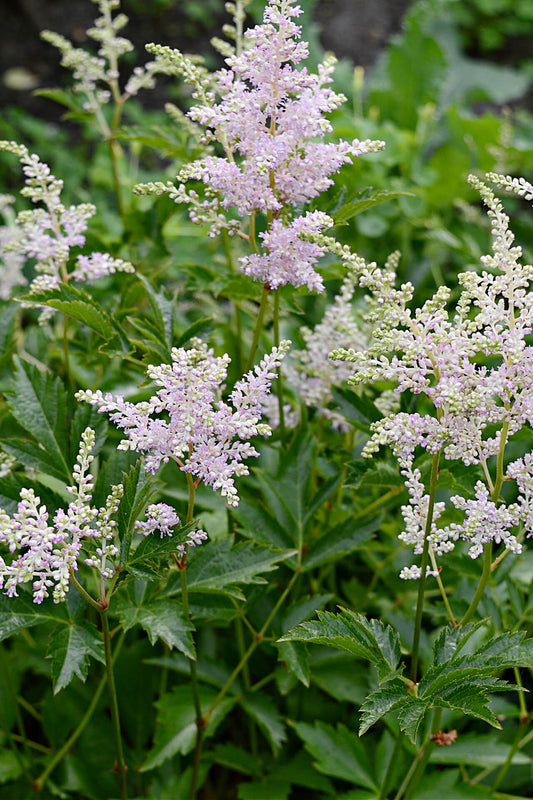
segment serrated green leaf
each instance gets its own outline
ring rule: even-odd
[[[33,439],[7,439],[2,442],[2,448],[4,452],[16,459],[17,462],[25,467],[34,469],[54,477],[65,483],[69,482],[69,479],[65,472],[66,462],[58,462],[57,457],[42,448],[40,450]]]
[[[60,284],[57,288],[25,296],[20,299],[53,308],[82,323],[99,335],[109,344],[119,350],[128,348],[121,345],[125,341],[125,337],[119,325],[87,292],[65,284]]]
[[[179,336],[176,345],[178,347],[182,347],[188,343],[193,337],[197,337],[213,325],[213,317],[205,317],[195,321]]]
[[[281,746],[286,740],[286,735],[285,726],[281,716],[276,707],[269,698],[258,693],[253,693],[249,692],[243,696],[240,702],[246,713],[255,721],[266,737],[270,744],[275,756],[277,754]]]
[[[304,622],[292,631],[282,637],[279,641],[297,640],[311,642],[345,650],[376,665],[381,680],[386,679],[397,669],[400,656],[399,636],[390,627],[386,627],[378,620],[367,621],[364,616],[346,609],[340,609],[340,614],[318,611],[318,621]]]
[[[192,633],[194,626],[183,616],[183,611],[176,601],[170,598],[163,598],[151,602],[146,605],[137,605],[126,599],[120,599],[116,612],[126,632],[138,623],[146,632],[153,646],[158,638],[165,642],[171,650],[175,647],[192,660],[196,657]]]
[[[238,507],[231,511],[243,529],[243,535],[253,539],[260,544],[273,546],[281,549],[292,547],[292,539],[280,525],[278,520],[255,498],[250,501],[243,495]]]
[[[399,191],[372,190],[372,187],[361,191],[357,197],[344,203],[341,207],[331,213],[333,219],[336,226],[347,224],[348,220],[361,213],[388,200],[396,199],[403,196],[414,196],[412,193]]]
[[[173,342],[173,332],[177,293],[172,297],[169,298],[164,291],[156,292],[148,280],[142,274],[137,273],[137,279],[142,283],[154,315],[155,321],[155,330],[160,331],[161,340],[164,345],[170,354]]]
[[[34,366],[15,357],[16,369],[12,385],[12,390],[8,403],[11,412],[19,424],[35,438],[38,443],[37,447],[45,451],[50,460],[49,470],[53,468],[55,476],[69,483],[72,478],[70,468],[65,459],[65,455],[68,451],[66,433],[66,392],[58,378],[54,380],[49,373],[42,373]]]
[[[196,523],[192,522],[180,528],[170,536],[161,537],[154,535],[144,537],[134,551],[130,554],[127,562],[123,565],[124,569],[136,577],[147,580],[154,580],[162,576],[163,567],[167,564],[172,554],[177,552],[177,546],[185,542],[190,531],[195,527]]]
[[[290,672],[305,686],[308,688],[310,684],[310,670],[307,652],[304,644],[299,642],[280,642],[277,644],[279,655],[279,660],[285,663]]]
[[[135,523],[140,517],[152,497],[157,485],[154,477],[147,474],[142,459],[138,459],[136,463],[123,478],[121,482],[124,488],[124,492],[119,505],[117,517],[119,539],[121,543],[120,552],[121,563],[127,563],[129,559]]]
[[[376,516],[369,520],[353,520],[349,518],[331,529],[325,531],[323,536],[311,546],[305,555],[301,571],[308,571],[354,551],[370,539],[375,531],[379,529],[382,517]]]
[[[317,770],[331,776],[374,790],[378,789],[375,783],[375,779],[365,767],[371,760],[362,743],[354,733],[341,724],[335,728],[325,723],[317,722],[313,725],[291,721],[289,723],[303,741],[306,748],[315,760],[314,765]]]
[[[0,641],[23,629],[48,622],[56,623],[61,620],[66,620],[64,608],[54,603],[49,599],[44,600],[42,604],[35,604],[25,596],[21,596],[9,598],[4,595],[0,595]]]
[[[407,697],[402,704],[395,707],[395,716],[401,728],[414,744],[416,741],[420,726],[429,707],[427,703],[417,698]]]
[[[405,683],[398,678],[393,678],[382,685],[375,691],[368,695],[360,710],[361,716],[361,721],[359,731],[360,736],[364,734],[372,725],[391,710],[409,702],[412,698],[407,694]]]
[[[267,582],[262,575],[277,568],[278,563],[294,555],[294,551],[279,551],[245,542],[233,545],[232,539],[229,537],[221,541],[208,543],[194,550],[190,555],[187,567],[187,584],[190,592],[210,590],[220,590],[239,598],[243,596],[238,586],[250,584],[263,584]],[[172,588],[172,592],[181,591],[180,585]]]
[[[51,635],[47,657],[52,663],[52,676],[55,694],[68,685],[76,675],[81,681],[85,682],[88,672],[90,656],[91,657],[105,664],[104,647],[102,638],[95,627],[88,622],[82,625],[69,624],[56,629]]]
[[[140,769],[141,773],[154,769],[178,753],[185,755],[194,749],[196,737],[196,713],[192,693],[188,685],[175,687],[171,692],[166,693],[156,704],[158,711],[157,724],[154,745]],[[218,725],[227,715],[235,703],[235,699],[226,697],[216,706],[210,716],[209,722],[204,732],[206,738],[212,736]],[[204,686],[199,686],[199,693],[200,706],[204,714],[218,695],[216,691]]]

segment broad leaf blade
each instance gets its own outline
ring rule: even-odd
[[[68,685],[76,675],[81,681],[85,682],[89,666],[89,657],[94,658],[102,663],[105,663],[103,640],[93,625],[86,623],[82,626],[71,624],[62,626],[53,633],[50,639],[49,648],[47,656],[52,662],[52,676],[55,694]]]
[[[182,609],[175,600],[168,598],[163,598],[149,603],[145,606],[137,605],[130,601],[124,599],[118,604],[117,613],[126,631],[138,624],[146,631],[152,645],[159,639],[165,642],[171,650],[175,647],[191,659],[196,658],[192,633],[194,626],[184,617]]]

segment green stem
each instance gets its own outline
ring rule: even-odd
[[[28,751],[27,738],[19,705],[13,687],[7,661],[7,655],[3,646],[0,650],[0,663],[5,685],[10,698],[14,699],[14,705],[16,722],[19,733],[19,737],[22,747],[24,759],[15,744],[14,737],[7,724],[4,727],[5,732],[8,737],[11,748],[23,775],[24,774],[29,778],[29,769],[30,759]]]
[[[439,468],[440,454],[440,450],[433,455],[430,481],[428,507],[424,535],[424,542],[420,569],[421,571],[419,582],[414,634],[413,641],[411,663],[411,680],[416,683],[418,664],[419,647],[421,631],[427,568],[429,560],[429,536],[431,532]]]
[[[483,571],[473,598],[468,609],[460,623],[463,626],[468,623],[475,613],[479,604],[491,575],[492,557],[492,543],[490,540],[485,546],[484,554]]]
[[[241,311],[238,301],[233,302],[234,325],[236,336],[235,358],[238,374],[242,374],[243,370],[243,349],[242,318]],[[222,233],[224,247],[229,273],[234,276],[234,269],[233,256],[230,238],[225,228]]]
[[[442,708],[435,708],[430,736],[416,754],[412,764],[397,794],[395,795],[394,800],[399,800],[403,797],[408,800],[412,795],[424,773],[431,754],[435,746],[435,742],[433,736],[440,727]]]
[[[189,667],[196,720],[196,737],[191,780],[189,791],[189,800],[195,800],[197,788],[202,749],[205,724],[201,708],[196,660],[189,658]],[[180,572],[181,592],[183,611],[185,617],[190,623],[190,612],[187,579],[187,549],[181,559],[175,558],[176,563]],[[187,524],[193,520],[196,485],[191,474],[187,472],[188,493]],[[192,444],[189,448],[189,456],[192,456]]]
[[[69,344],[68,335],[68,317],[64,312],[63,317],[63,334],[62,339],[64,359],[65,369],[67,380],[70,387],[74,387],[71,369],[70,364]]]
[[[455,627],[457,623],[447,597],[444,585],[440,576],[436,559],[432,549],[430,546],[429,554],[433,570],[436,574],[436,580],[451,624]]]
[[[393,772],[397,765],[397,760],[401,750],[401,744],[403,735],[400,729],[398,732],[393,751],[391,755],[383,781],[379,795],[379,800],[385,800],[388,794],[388,788],[392,778]]]
[[[492,540],[485,545],[484,552],[484,561],[482,574],[475,593],[470,605],[461,622],[463,627],[473,616],[482,598],[492,572]],[[505,421],[502,426],[499,449],[497,458],[496,477],[491,495],[492,502],[496,504],[498,501],[504,477],[504,454],[509,425]]]
[[[245,368],[245,372],[249,371],[252,367],[259,340],[262,332],[264,319],[268,302],[268,295],[270,291],[269,285],[265,283],[263,290],[257,319],[254,332],[251,348]]]
[[[278,372],[277,385],[277,392],[279,412],[279,420],[281,441],[285,442],[285,426],[283,400],[283,379],[280,365]],[[280,341],[279,325],[280,307],[280,290],[278,287],[274,293],[273,330],[274,328],[274,343],[275,347],[279,347]]]
[[[104,674],[101,679],[93,695],[90,703],[84,715],[76,728],[60,749],[55,754],[44,770],[39,776],[33,784],[34,791],[41,791],[48,777],[57,765],[70,750],[89,722],[97,706],[107,681],[107,674]],[[113,664],[115,662],[125,637],[123,632],[117,644],[112,658]]]
[[[127,791],[126,774],[127,768],[124,759],[117,697],[113,666],[113,657],[112,653],[107,610],[100,608],[100,614],[104,644],[105,664],[111,712],[112,726],[114,735],[116,755],[116,770],[118,777],[120,796],[121,800],[126,800],[127,796]]]
[[[529,717],[525,703],[524,692],[519,690],[518,694],[520,709],[520,722],[513,741],[505,761],[498,772],[491,788],[493,792],[498,788],[510,767],[515,753],[519,750],[522,745],[522,738],[524,733],[528,726],[529,721]],[[515,680],[517,685],[522,687],[522,681],[518,667],[514,667]]]
[[[90,605],[100,613],[102,612],[102,604],[93,598],[78,581],[73,570],[70,570],[69,576],[71,581],[79,592]]]
[[[263,641],[264,635],[270,624],[292,588],[300,573],[299,567],[294,573],[286,588],[279,598],[264,624],[246,651],[222,688],[205,713],[204,718],[205,724],[207,724],[212,713],[225,696],[236,678],[242,670],[257,647]]]

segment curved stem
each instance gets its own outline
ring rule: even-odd
[[[262,331],[264,319],[268,302],[268,295],[270,291],[270,285],[264,284],[258,315],[256,322],[251,348],[245,368],[245,372],[249,371],[253,364],[254,358]]]
[[[42,773],[41,773],[33,784],[34,791],[41,791],[48,777],[57,765],[69,751],[86,727],[92,716],[97,706],[107,681],[107,674],[104,674],[101,679],[93,695],[90,703],[84,715],[76,728],[60,749],[55,754]],[[115,662],[125,637],[123,632],[115,648],[112,658],[113,666]]]
[[[420,568],[421,572],[419,582],[412,651],[411,662],[411,680],[416,683],[418,664],[419,647],[421,631],[427,568],[429,560],[429,536],[431,532],[439,468],[440,454],[440,450],[433,455],[430,481],[428,507],[424,535],[424,540],[422,556]]]
[[[116,758],[116,770],[118,777],[120,796],[121,800],[126,800],[127,796],[127,788],[126,777],[127,767],[124,760],[118,704],[113,666],[113,658],[111,646],[107,609],[100,609],[100,616],[101,620],[104,645],[105,663],[113,730],[115,742]]]
[[[448,599],[440,574],[437,562],[432,548],[430,546],[429,550],[429,554],[433,570],[436,574],[436,579],[450,622],[454,628],[458,624],[455,618]]]

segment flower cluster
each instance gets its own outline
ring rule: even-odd
[[[61,282],[72,280],[87,282],[117,271],[134,272],[133,266],[128,262],[100,253],[77,257],[75,269],[69,273],[68,268],[71,257],[71,249],[84,246],[88,220],[96,213],[96,208],[88,203],[67,207],[61,201],[63,182],[54,177],[47,164],[40,161],[37,155],[29,153],[25,146],[10,141],[0,141],[0,150],[8,151],[17,156],[22,164],[26,184],[20,193],[40,207],[18,213],[14,224],[0,230],[0,251],[3,285],[5,273],[6,284],[20,283],[21,269],[28,259],[33,260],[37,274],[29,288],[29,294],[36,294],[47,289],[53,289]],[[44,318],[53,312],[46,310]]]
[[[75,47],[63,36],[51,31],[43,31],[41,35],[43,39],[60,50],[62,56],[61,65],[72,71],[74,80],[73,88],[75,92],[84,96],[83,108],[95,116],[105,136],[109,134],[109,128],[100,108],[112,98],[121,105],[129,98],[137,94],[140,89],[153,88],[157,73],[168,73],[168,66],[161,58],[135,68],[121,93],[119,86],[119,72],[118,63],[121,56],[133,50],[133,44],[126,38],[118,35],[128,22],[127,16],[121,13],[114,17],[112,12],[120,7],[120,0],[93,0],[98,6],[101,15],[95,20],[94,27],[87,30],[87,36],[99,45],[96,56],[84,49]]]
[[[15,198],[10,195],[0,195],[0,212],[7,223],[0,228],[0,298],[8,301],[14,288],[27,283],[23,270],[25,258],[19,246],[21,233],[15,222],[15,216],[10,206],[15,202]]]
[[[165,503],[150,504],[146,510],[146,520],[136,522],[135,528],[136,532],[146,536],[154,533],[155,531],[159,531],[161,537],[165,536],[172,536],[174,527],[180,524],[180,520],[172,507]],[[188,533],[186,541],[177,545],[176,550],[179,555],[183,556],[187,548],[197,546],[203,541],[207,539],[207,533],[200,529],[196,529]]]
[[[216,357],[206,344],[193,338],[190,349],[172,348],[172,363],[148,367],[147,374],[158,388],[149,401],[133,404],[122,397],[86,390],[77,393],[76,397],[98,407],[99,411],[109,413],[112,421],[127,434],[119,445],[119,449],[136,451],[145,454],[147,471],[155,472],[161,464],[173,459],[183,471],[195,476],[197,485],[202,482],[220,492],[230,506],[238,506],[239,499],[234,483],[234,476],[249,474],[243,460],[260,455],[248,440],[255,435],[270,435],[272,429],[261,421],[263,403],[270,389],[271,382],[289,347],[289,342],[284,341],[236,383],[227,403],[220,398],[230,360],[229,356]]]
[[[243,52],[234,52],[225,59],[228,67],[217,72],[212,87],[205,75],[179,53],[156,45],[147,48],[194,82],[196,104],[188,115],[206,130],[204,142],[218,141],[224,149],[225,156],[207,155],[183,168],[177,178],[179,185],[158,183],[135,187],[139,193],[167,193],[177,202],[190,203],[192,221],[211,224],[211,234],[217,234],[223,226],[232,234],[240,229],[235,220],[225,221],[225,212],[232,207],[240,217],[267,214],[267,231],[263,235],[263,250],[241,260],[243,271],[273,288],[289,283],[320,291],[323,283],[312,267],[322,252],[310,243],[298,239],[331,226],[331,219],[317,212],[293,219],[297,207],[316,197],[332,184],[332,175],[358,155],[383,149],[383,141],[325,142],[325,135],[333,130],[326,116],[346,99],[330,88],[335,59],[329,55],[315,75],[299,65],[308,55],[308,45],[300,40],[301,28],[295,22],[302,9],[291,0],[270,0],[265,10],[263,23],[245,32]],[[190,180],[202,182],[205,193],[202,199],[195,190],[186,191],[185,184]],[[256,246],[251,229],[249,234],[241,233]]]
[[[371,290],[367,317],[375,327],[369,347],[357,352],[354,348],[336,351],[333,356],[353,365],[355,372],[351,380],[357,383],[384,379],[396,383],[396,393],[408,391],[421,397],[421,412],[391,414],[373,425],[373,434],[363,453],[369,456],[382,445],[389,445],[398,460],[410,495],[410,504],[403,509],[406,528],[401,537],[420,553],[424,541],[428,499],[413,461],[420,449],[471,465],[484,480],[476,484],[474,498],[451,497],[452,505],[462,513],[463,521],[438,528],[434,524],[443,509],[437,504],[428,540],[434,553],[441,554],[452,549],[459,538],[469,542],[469,555],[477,558],[488,541],[503,542],[510,551],[519,552],[521,547],[512,531],[520,524],[527,535],[533,534],[533,511],[531,492],[533,477],[531,459],[517,460],[504,471],[504,451],[509,438],[524,426],[533,424],[533,348],[527,341],[533,329],[533,294],[529,291],[533,275],[533,265],[521,264],[521,248],[515,244],[503,206],[486,184],[472,176],[469,182],[480,192],[492,224],[493,254],[482,257],[483,271],[459,274],[462,291],[453,316],[448,309],[450,290],[443,286],[420,308],[412,310],[409,305],[414,291],[410,283],[394,289],[394,269],[356,265],[360,284]],[[528,182],[499,176],[489,176],[498,184],[525,197],[532,194]],[[500,497],[502,481],[515,478],[519,502],[505,507]]]
[[[17,596],[17,586],[33,580],[33,594],[35,603],[41,603],[51,590],[55,603],[65,599],[70,573],[78,569],[78,562],[85,550],[84,563],[95,568],[104,580],[114,575],[114,560],[119,551],[115,544],[117,522],[113,519],[124,491],[121,484],[113,486],[105,506],[99,509],[91,505],[93,485],[91,481],[90,467],[95,439],[94,431],[88,427],[82,435],[77,462],[73,469],[74,485],[67,488],[74,498],[67,509],[58,509],[51,521],[49,512],[32,489],[22,489],[17,511],[10,517],[4,510],[0,510],[0,542],[7,547],[10,557],[0,557],[0,584],[9,596]]]
[[[328,407],[332,399],[332,387],[339,387],[348,380],[352,373],[351,366],[341,361],[334,361],[328,357],[330,352],[336,347],[357,345],[361,349],[366,346],[366,336],[354,312],[353,297],[357,278],[350,273],[344,280],[339,293],[327,308],[321,321],[312,329],[305,327],[301,328],[300,333],[305,345],[303,349],[291,352],[290,358],[283,363],[282,370],[289,386],[308,408],[317,408],[318,412],[331,421],[333,427],[342,431],[349,430],[350,425],[341,414]],[[289,408],[285,421],[286,426],[297,425],[298,415]],[[278,409],[272,401],[268,408],[269,419],[273,422]]]

